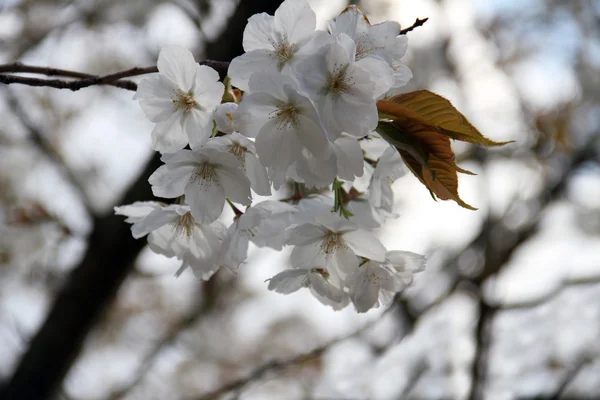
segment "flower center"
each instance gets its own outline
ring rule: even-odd
[[[329,92],[335,95],[340,95],[340,94],[349,92],[350,89],[353,84],[352,76],[348,76],[346,72],[348,64],[343,66],[336,64],[333,71],[330,75],[327,85],[328,92]]]
[[[203,163],[196,168],[190,177],[190,181],[198,184],[201,190],[206,191],[210,189],[212,185],[219,182],[214,166],[208,163]]]
[[[229,150],[229,152],[233,154],[242,164],[242,166],[245,166],[245,154],[247,150],[247,148],[243,146],[239,143],[238,142],[234,142],[230,145]]]
[[[176,92],[175,98],[173,98],[173,101],[177,107],[182,109],[185,112],[189,112],[198,105],[191,93],[187,93],[182,91],[181,89]]]
[[[325,255],[331,255],[335,253],[339,248],[346,248],[347,246],[345,242],[342,237],[342,234],[330,231],[329,230],[324,237],[321,244],[321,249]]]
[[[279,126],[282,127],[291,125],[296,127],[298,124],[298,117],[299,111],[294,104],[285,104],[278,107],[277,111],[274,111],[274,118],[276,118]]]
[[[274,51],[275,58],[278,63],[279,70],[283,69],[283,68],[292,58],[295,52],[295,44],[288,44],[287,38],[280,40],[275,47],[275,53]]]
[[[177,220],[173,222],[172,226],[176,236],[180,237],[185,234],[188,238],[191,237],[195,221],[190,212],[188,212],[182,216],[180,216]]]

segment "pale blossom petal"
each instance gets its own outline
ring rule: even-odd
[[[185,131],[189,140],[189,144],[192,149],[198,149],[209,139],[212,133],[213,122],[211,113],[209,113],[198,110],[192,110],[186,115],[185,122]]]
[[[345,233],[344,235],[344,239],[350,247],[357,255],[376,261],[383,262],[385,259],[386,250],[382,243],[378,240],[374,234],[362,229],[357,229],[357,230]]]
[[[348,135],[343,135],[333,143],[332,147],[336,157],[337,171],[337,176],[342,179],[352,181],[357,177],[363,176],[364,164],[362,148],[359,143],[355,138]]]
[[[159,54],[157,65],[159,72],[165,76],[178,86],[177,87],[184,91],[188,91],[193,87],[196,70],[196,63],[192,54],[188,49],[180,46],[170,46],[162,49]]]
[[[274,15],[275,24],[279,27],[280,30],[285,32],[288,40],[292,43],[296,43],[306,39],[316,29],[316,15],[306,0],[286,0],[279,6]]]
[[[152,187],[153,194],[158,197],[169,198],[175,198],[183,194],[186,186],[194,170],[194,166],[190,165],[185,165],[178,168],[169,168],[165,165],[160,167],[150,176],[149,181]]]
[[[184,192],[186,201],[190,206],[193,217],[200,223],[209,223],[217,219],[221,213],[223,209],[225,201],[225,193],[222,186],[213,180],[197,177],[185,186]]]
[[[161,121],[156,124],[151,134],[152,144],[153,149],[162,153],[168,153],[183,149],[188,143],[188,138],[182,126],[182,120],[183,116],[180,111],[175,111],[167,120]]]
[[[139,100],[140,105],[144,113],[149,120],[155,123],[169,119],[173,113],[178,109],[172,99],[172,94],[177,90],[177,86],[165,76],[158,74],[142,79],[139,84],[134,99]]]
[[[254,14],[249,18],[243,36],[243,47],[246,53],[254,50],[270,48],[274,50],[271,44],[271,39],[275,34],[275,26],[274,17],[266,13]]]
[[[290,294],[304,287],[308,286],[307,270],[301,269],[287,269],[272,277],[269,281],[268,289],[283,294]]]
[[[235,167],[224,166],[216,171],[219,178],[219,182],[227,196],[234,202],[245,205],[249,205],[251,202],[250,181],[239,168]]]

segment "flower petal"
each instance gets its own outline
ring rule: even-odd
[[[186,48],[179,46],[170,46],[162,49],[159,54],[157,65],[159,72],[176,84],[178,88],[185,92],[187,92],[193,87],[196,70],[196,62],[191,52]]]
[[[386,250],[382,243],[377,239],[373,233],[362,229],[357,229],[357,230],[345,233],[343,237],[346,242],[354,252],[358,255],[375,261],[382,262],[385,260]]]
[[[194,166],[186,166],[170,169],[167,165],[163,165],[156,170],[149,178],[149,182],[152,186],[152,191],[155,196],[166,198],[175,198],[183,194],[185,187],[188,183],[194,169]]]
[[[268,289],[283,294],[290,294],[308,285],[308,280],[307,275],[308,271],[301,269],[288,269],[272,277],[269,281]]]
[[[211,180],[198,177],[193,181],[188,183],[185,187],[184,193],[186,202],[190,205],[192,215],[198,223],[209,223],[215,221],[219,216],[223,209],[225,201],[225,196],[223,188],[219,183]]]

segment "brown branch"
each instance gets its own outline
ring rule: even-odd
[[[10,64],[0,65],[0,83],[9,84],[15,83],[38,87],[49,87],[74,91],[91,86],[98,85],[108,85],[124,89],[133,91],[137,90],[137,85],[134,81],[122,80],[125,78],[159,72],[156,66],[143,67],[136,67],[115,73],[102,76],[97,76],[80,72],[46,67],[32,66],[16,62]],[[43,79],[11,75],[14,73],[26,73],[39,74],[49,76],[61,76],[75,78],[78,80]],[[198,63],[201,65],[206,65],[216,69],[227,69],[230,62],[220,61],[206,60]]]
[[[417,18],[415,22],[410,26],[400,31],[400,35],[404,35],[418,27],[422,26],[427,22],[429,18],[425,18],[421,19]]]

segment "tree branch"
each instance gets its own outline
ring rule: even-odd
[[[65,285],[57,295],[44,320],[5,386],[0,388],[0,399],[48,399],[55,394],[73,362],[78,355],[85,338],[115,295],[122,282],[132,268],[137,255],[146,244],[146,240],[135,240],[131,235],[129,225],[123,222],[122,217],[112,214],[94,218],[94,228],[89,240],[89,246],[81,262],[71,273]],[[241,54],[235,50],[241,47],[243,28],[250,15],[264,11],[274,11],[280,4],[280,0],[244,0],[236,10],[237,19],[232,21],[212,46],[219,51],[205,53],[211,58],[231,59]],[[154,199],[147,179],[161,165],[160,155],[156,154],[121,200],[120,204],[128,204],[136,201]],[[101,77],[79,79],[79,88],[98,84],[119,83],[115,80],[137,75],[130,70]]]
[[[382,320],[384,315],[386,315],[397,307],[397,303],[392,303],[380,317],[366,324],[359,329],[343,337],[334,339],[316,348],[309,352],[284,360],[273,360],[262,365],[257,368],[247,376],[231,382],[222,386],[215,390],[201,396],[196,400],[208,400],[215,399],[229,392],[242,390],[246,386],[251,383],[260,379],[269,372],[278,371],[319,358],[324,353],[333,346],[343,341],[357,336],[376,325]]]
[[[32,66],[16,62],[10,64],[0,65],[0,82],[7,85],[15,83],[38,87],[50,87],[60,89],[67,89],[73,91],[77,91],[83,88],[96,85],[108,85],[124,89],[133,91],[137,90],[137,85],[134,81],[122,80],[125,78],[159,72],[156,66],[142,67],[136,67],[115,73],[102,76],[97,76],[80,72],[47,67]],[[12,75],[12,73],[26,73],[39,74],[49,76],[61,76],[75,78],[79,78],[76,80],[44,79],[27,77]],[[205,60],[198,63],[201,65],[206,65],[216,69],[227,69],[230,62],[222,61]]]
[[[404,35],[418,27],[422,26],[427,22],[429,18],[425,18],[421,19],[417,18],[415,22],[410,26],[400,31],[400,35]]]

